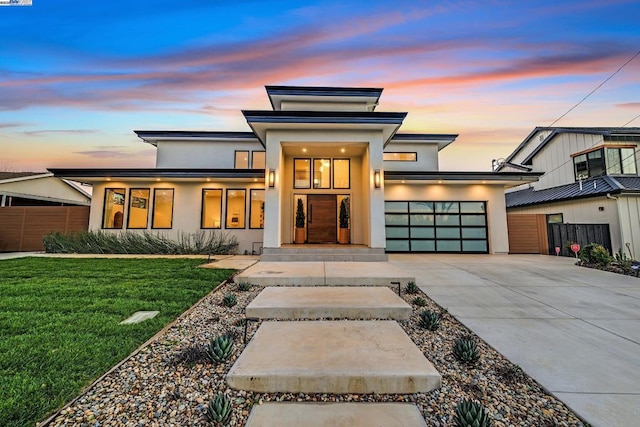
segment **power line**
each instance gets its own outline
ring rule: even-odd
[[[623,64],[613,73],[602,82],[595,88],[584,97],[576,104],[573,106],[547,127],[551,127],[560,120],[581,104],[600,88],[605,84],[619,72],[628,64],[640,55],[640,49],[628,60]]]

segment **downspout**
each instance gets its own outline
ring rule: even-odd
[[[618,198],[613,196],[609,193],[607,193],[606,196],[607,199],[614,200],[618,200]]]

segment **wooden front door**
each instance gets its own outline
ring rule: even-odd
[[[307,239],[308,243],[337,243],[337,197],[334,195],[313,195],[311,194],[307,196]]]

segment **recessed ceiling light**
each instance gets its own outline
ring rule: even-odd
[[[156,178],[156,181],[161,181],[161,178]]]
[[[441,179],[440,181],[439,179],[438,183],[442,183]]]
[[[302,150],[303,153],[306,153],[307,151],[306,147],[305,149],[304,147]]]
[[[403,180],[400,182],[404,184],[406,182]]]
[[[346,149],[345,148],[341,148],[340,152],[341,150],[341,153],[345,153],[346,151]]]
[[[254,182],[257,182],[259,180],[256,178],[254,178]]]
[[[111,181],[111,178],[109,177],[106,178],[107,181]]]
[[[211,181],[211,178],[207,178],[206,181],[209,182]]]

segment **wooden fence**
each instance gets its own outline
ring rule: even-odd
[[[80,231],[86,231],[88,227],[90,207],[84,206],[65,207],[61,206],[41,207],[31,206],[27,207],[0,207],[0,252],[31,251],[43,251],[42,241],[44,236],[52,232],[66,233]]]
[[[547,235],[546,218],[545,214],[507,214],[507,219],[509,243],[509,252],[513,254],[548,254],[549,252]]]

